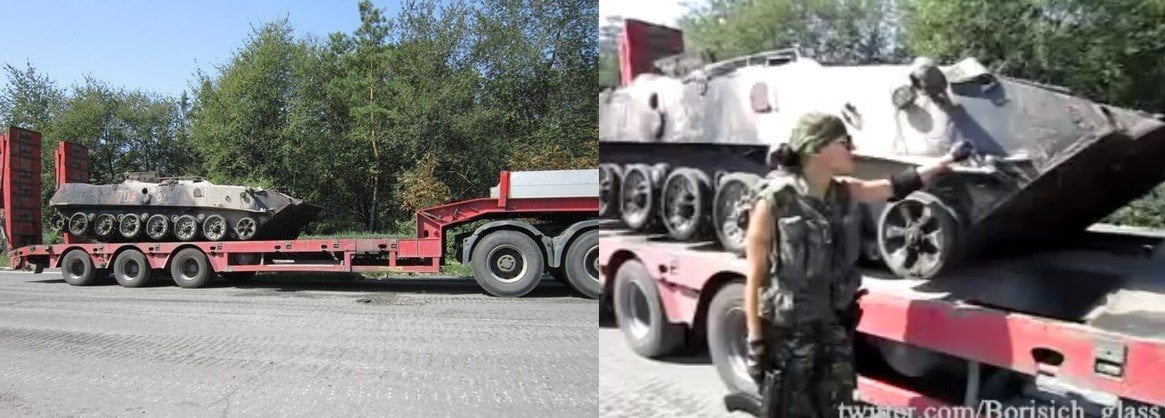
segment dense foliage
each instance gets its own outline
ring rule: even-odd
[[[680,21],[688,48],[709,49],[718,60],[794,45],[820,61],[831,63],[866,64],[883,62],[906,63],[916,56],[931,56],[948,63],[971,55],[998,73],[1066,87],[1093,100],[1154,113],[1165,113],[1165,1],[1159,0],[788,0],[710,0],[693,9]],[[1165,186],[1108,216],[1110,222],[1165,228]],[[614,18],[600,29],[601,83],[610,86],[618,81],[618,67],[613,57],[619,20]]]
[[[323,37],[297,33],[286,19],[258,26],[228,61],[197,73],[189,94],[173,97],[112,86],[95,79],[64,89],[30,64],[4,66],[5,86],[0,92],[0,122],[42,132],[44,139],[44,184],[52,185],[52,151],[61,139],[89,146],[93,182],[115,181],[118,173],[156,169],[165,175],[200,175],[216,182],[270,187],[327,207],[325,218],[313,225],[311,233],[360,230],[405,233],[412,210],[449,200],[485,196],[502,169],[555,169],[597,166],[597,105],[593,96],[599,56],[594,31],[598,4],[583,0],[483,0],[475,2],[406,1],[392,14],[365,1],[357,5],[361,16],[350,33],[333,33]]]

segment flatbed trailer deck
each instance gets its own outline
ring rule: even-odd
[[[864,270],[858,342],[859,398],[877,405],[919,408],[960,405],[973,407],[988,399],[1002,403],[1053,402],[1064,405],[1075,399],[1093,415],[1103,415],[1105,406],[1165,403],[1165,282],[1165,249],[1159,248],[1146,257],[1087,249],[1076,249],[981,263],[929,281],[901,279],[877,268]],[[600,227],[600,279],[604,288],[604,306],[611,306],[631,348],[647,357],[662,356],[687,343],[696,344],[705,339],[718,372],[730,390],[756,390],[743,372],[744,328],[742,307],[746,259],[706,243],[668,242],[665,237],[630,233],[611,222]]]
[[[5,234],[12,268],[39,271],[45,268],[59,268],[68,283],[82,286],[104,278],[110,271],[123,286],[137,287],[166,272],[182,287],[204,287],[216,273],[230,279],[243,279],[258,272],[370,272],[439,273],[446,259],[445,244],[449,228],[475,221],[490,220],[466,236],[452,237],[458,244],[456,259],[473,267],[475,280],[489,293],[500,296],[522,296],[536,286],[547,272],[586,296],[597,297],[597,170],[526,172],[500,172],[498,185],[488,197],[454,202],[416,211],[416,238],[323,238],[280,240],[161,242],[83,242],[66,233],[63,244],[42,244],[41,233],[40,134],[11,126],[0,138],[0,185],[4,199]],[[56,152],[55,172],[58,183],[88,181],[87,151],[82,147],[62,140]],[[587,190],[586,183],[568,183],[593,176],[594,191]]]

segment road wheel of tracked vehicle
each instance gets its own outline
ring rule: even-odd
[[[958,221],[952,210],[933,195],[925,192],[916,192],[903,199],[886,206],[881,214],[878,225],[878,240],[879,250],[887,266],[899,277],[908,278],[929,279],[941,272],[943,268],[951,262],[957,250]]]
[[[503,297],[520,297],[530,292],[539,282],[543,275],[545,262],[537,243],[527,235],[517,231],[503,230],[490,233],[475,245],[472,256],[473,273],[476,281],[490,294]]]
[[[60,267],[63,279],[69,284],[75,286],[85,286],[95,284],[99,277],[99,270],[95,268],[90,257],[85,251],[79,249],[75,249],[66,253],[63,257],[61,261]]]
[[[137,250],[130,249],[120,253],[114,261],[113,270],[115,280],[122,286],[127,287],[142,287],[148,283],[152,274],[152,270],[144,254]]]
[[[50,221],[50,227],[52,232],[61,232],[66,226],[66,221],[64,217],[58,213],[56,213],[51,216]]]
[[[760,177],[746,173],[732,173],[721,178],[714,198],[713,217],[713,224],[718,241],[725,250],[731,252],[740,252],[744,250],[750,200],[753,187],[760,181]]]
[[[669,234],[673,239],[684,241],[702,238],[703,233],[708,221],[708,208],[709,182],[706,176],[698,171],[686,168],[681,168],[674,171],[665,181],[662,193],[663,219]]]
[[[563,261],[563,269],[567,280],[572,287],[580,293],[589,298],[598,298],[601,294],[601,288],[598,278],[598,230],[591,230],[580,235],[572,242],[566,253],[566,257]]]
[[[168,218],[164,215],[160,214],[156,214],[149,217],[146,223],[146,233],[149,238],[155,240],[161,240],[165,238],[169,232],[170,227]]]
[[[127,214],[119,221],[119,231],[122,236],[129,239],[136,238],[140,233],[143,226],[141,217],[135,214]]]
[[[203,221],[202,230],[205,238],[212,241],[219,241],[225,238],[229,229],[230,229],[226,220],[221,215],[210,215]]]
[[[252,217],[242,217],[236,224],[234,230],[239,240],[248,240],[254,237],[257,227],[257,223]]]
[[[709,304],[707,320],[707,344],[712,361],[721,379],[729,389],[729,392],[757,393],[756,384],[748,374],[745,360],[747,351],[747,328],[744,307],[744,283],[734,282],[721,287]]]
[[[199,288],[204,286],[209,283],[212,277],[212,272],[206,255],[200,250],[196,248],[185,248],[174,255],[170,267],[172,277],[175,283],[181,287],[186,288]]]
[[[683,342],[683,326],[670,323],[663,309],[656,285],[645,266],[637,260],[630,260],[622,264],[616,273],[613,288],[616,319],[628,345],[639,355],[650,358],[654,358],[671,353]]]
[[[182,241],[193,241],[198,235],[198,231],[199,229],[197,219],[190,215],[183,215],[178,217],[174,224],[174,233],[175,237]]]
[[[93,228],[96,236],[103,238],[108,238],[113,235],[117,228],[118,222],[114,215],[110,214],[101,214],[96,217]]]
[[[619,166],[615,164],[601,164],[599,173],[600,177],[600,201],[599,216],[605,218],[618,218],[620,211],[621,180],[623,173]]]
[[[656,197],[651,175],[651,169],[645,165],[637,164],[628,167],[621,186],[620,209],[623,221],[633,230],[641,230],[647,227],[651,220],[655,209]]]
[[[79,212],[70,217],[68,225],[68,232],[72,235],[78,237],[83,237],[87,231],[89,226],[89,221],[86,214]]]

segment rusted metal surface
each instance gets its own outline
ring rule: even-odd
[[[4,133],[0,133],[0,189],[2,196],[0,207],[6,208],[2,224],[7,250],[28,245],[36,245],[42,243],[41,228],[41,221],[39,213],[41,179],[40,175],[41,165],[40,155],[41,135],[35,132],[9,126]]]
[[[297,237],[301,230],[317,217],[322,208],[278,192],[241,186],[218,185],[202,179],[164,178],[154,180],[149,174],[128,175],[126,180],[118,184],[97,185],[78,183],[62,183],[48,203],[53,212],[54,227],[77,237],[106,242],[134,240],[178,241],[208,240],[213,241],[263,239],[288,239]]]

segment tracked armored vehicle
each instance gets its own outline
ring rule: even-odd
[[[1165,180],[1159,163],[1165,155],[1165,124],[1160,116],[1096,103],[1063,89],[992,73],[971,57],[947,66],[921,57],[909,65],[834,66],[822,64],[791,48],[723,61],[712,61],[707,54],[681,52],[677,31],[630,20],[620,47],[630,58],[623,61],[623,86],[600,93],[600,189],[602,216],[619,219],[632,231],[665,233],[673,240],[692,241],[715,239],[724,250],[742,250],[749,189],[770,172],[766,159],[769,147],[786,141],[797,118],[810,111],[828,112],[843,118],[856,148],[857,178],[875,179],[940,158],[955,141],[968,140],[977,150],[970,161],[925,189],[897,202],[865,206],[862,212],[867,233],[866,255],[884,261],[896,275],[928,279],[957,261],[982,252],[1040,248],[1081,233],[1087,227]],[[660,54],[658,45],[673,46]]]
[[[321,212],[322,208],[278,192],[241,186],[217,185],[201,178],[158,178],[156,173],[130,173],[122,183],[103,185],[76,183],[63,183],[49,201],[52,212],[51,227],[79,238],[102,242],[118,242],[147,239],[155,241],[192,241],[202,239],[213,241],[264,239],[294,239]]]

